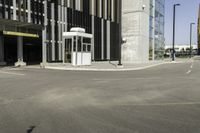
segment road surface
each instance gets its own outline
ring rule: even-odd
[[[200,61],[191,61],[193,60],[182,63],[167,64],[143,70],[123,72],[87,72],[63,71],[25,68],[0,68],[0,133],[200,133]]]

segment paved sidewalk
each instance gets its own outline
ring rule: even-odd
[[[169,60],[166,60],[162,61],[152,61],[145,63],[123,63],[123,66],[117,66],[118,62],[108,62],[110,61],[104,62],[93,62],[91,66],[73,66],[70,64],[54,63],[50,63],[46,64],[45,68],[47,69],[64,70],[87,71],[128,71],[141,70],[146,69],[157,66],[165,64],[174,63],[182,63],[183,61],[181,61],[172,62]],[[185,61],[184,59],[184,63]],[[189,61],[188,59],[187,61]]]
[[[190,61],[192,61],[192,59],[187,58],[183,59],[177,58],[175,62],[172,62],[170,58],[168,58],[162,61],[151,61],[144,63],[123,63],[123,66],[117,66],[118,62],[116,61],[108,62],[110,61],[100,62],[92,62],[92,65],[90,66],[79,66],[75,67],[70,64],[54,63],[49,63],[45,65],[45,69],[63,70],[78,71],[129,71],[140,70],[147,69],[153,67],[154,67],[165,64],[174,63],[182,63]],[[7,70],[7,69],[11,70],[20,69],[17,67],[13,67],[5,66],[3,67],[4,66],[0,67],[0,70]],[[30,66],[19,67],[22,68],[30,68],[39,69],[43,68],[39,65],[28,65]],[[193,58],[194,60],[196,59],[194,58]]]

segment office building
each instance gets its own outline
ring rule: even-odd
[[[69,31],[73,27],[80,27],[85,29],[87,33],[93,34],[92,45],[92,60],[96,61],[111,60],[118,60],[119,58],[119,0],[0,0],[0,32],[1,30],[0,39],[0,60],[1,64],[9,63],[19,65],[26,65],[26,63],[30,63],[41,62],[45,63],[50,62],[62,62],[62,33]]]
[[[42,1],[26,0],[0,0],[0,55],[0,64],[12,64],[16,63],[16,65],[25,65],[27,64],[23,61],[39,62],[41,61],[42,53],[42,44],[41,31],[43,30],[43,26],[42,26],[44,21],[43,16],[43,5]]]

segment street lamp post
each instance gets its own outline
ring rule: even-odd
[[[196,24],[194,23],[190,23],[190,59],[192,56],[192,26]]]
[[[174,4],[173,13],[173,49],[172,53],[173,51],[172,56],[172,61],[175,61],[175,20],[176,10],[176,6],[180,6],[180,4]]]

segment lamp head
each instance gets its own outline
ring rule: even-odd
[[[180,4],[174,4],[174,6],[180,6]]]
[[[146,7],[146,5],[142,5],[142,6],[143,11]]]

